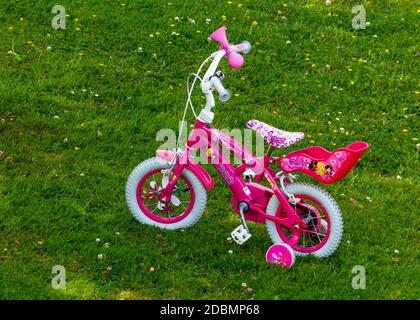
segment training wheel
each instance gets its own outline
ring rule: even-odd
[[[267,250],[266,255],[266,260],[268,263],[277,264],[281,265],[287,268],[289,268],[294,264],[295,260],[295,253],[294,251],[289,245],[285,244],[274,244]]]

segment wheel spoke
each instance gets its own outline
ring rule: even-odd
[[[156,184],[156,185],[157,190],[159,186],[158,179],[156,179],[155,173],[152,175],[153,179],[153,180]]]
[[[188,188],[187,184],[183,184],[182,186],[177,185],[177,189],[180,191],[185,191],[183,189],[187,187]]]
[[[320,235],[324,237],[326,236],[324,234],[309,230],[305,230],[305,234],[306,233],[316,234],[319,238],[319,234]]]
[[[302,244],[305,248],[305,242],[306,238],[307,238],[305,233],[303,233],[302,236]]]
[[[156,202],[148,204],[144,203],[144,205],[148,208],[152,207],[156,205]],[[156,207],[157,209],[157,206]]]
[[[323,241],[320,237],[319,235],[324,236],[325,239],[325,235],[323,235],[317,232],[309,231],[311,230],[306,230],[307,233],[314,234],[317,236],[319,242],[317,243],[319,244]]]

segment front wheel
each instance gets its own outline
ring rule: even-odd
[[[163,203],[159,201],[159,197],[162,190],[163,178],[164,175],[163,170],[169,168],[169,164],[157,158],[151,158],[139,164],[131,173],[126,184],[125,196],[127,205],[132,214],[139,222],[158,227],[162,229],[168,229],[172,230],[190,227],[196,223],[200,219],[204,212],[206,204],[207,196],[205,188],[195,175],[187,169],[184,169],[182,175],[180,176],[174,189],[171,201],[167,203]]]
[[[295,233],[291,230],[270,220],[266,220],[266,228],[273,243],[287,243],[295,250],[296,254],[302,256],[312,254],[318,258],[327,257],[334,253],[341,241],[343,230],[343,224],[340,210],[335,200],[327,192],[316,186],[305,183],[290,183],[285,186],[288,192],[294,195],[295,198],[301,199],[296,205],[292,205],[295,211],[305,222],[309,226],[300,230],[298,239]],[[274,194],[267,205],[267,214],[281,218],[285,218],[284,214],[281,209],[279,200]]]

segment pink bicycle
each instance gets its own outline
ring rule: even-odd
[[[241,244],[252,237],[246,221],[251,221],[265,224],[269,235],[274,244],[283,244],[299,255],[312,254],[317,257],[326,257],[334,253],[342,239],[343,225],[340,209],[332,196],[318,186],[305,183],[297,183],[292,172],[300,172],[308,175],[323,183],[329,184],[342,179],[357,162],[368,147],[367,143],[360,141],[354,142],[344,148],[337,149],[331,152],[317,146],[295,151],[280,157],[271,156],[274,148],[285,148],[304,139],[304,133],[283,131],[256,120],[249,120],[247,127],[257,132],[269,145],[265,155],[258,157],[245,147],[227,135],[211,126],[214,116],[211,109],[215,104],[212,92],[216,89],[222,102],[230,99],[230,94],[222,85],[223,74],[215,69],[225,56],[233,68],[240,68],[244,61],[240,53],[248,53],[252,47],[246,41],[238,45],[230,45],[226,37],[225,28],[221,27],[209,37],[220,43],[220,48],[204,61],[195,76],[192,86],[188,88],[188,98],[183,121],[189,104],[192,108],[191,95],[196,79],[201,79],[201,88],[206,98],[206,105],[196,119],[194,127],[183,149],[176,147],[174,151],[164,150],[156,150],[156,156],[141,163],[131,173],[127,182],[125,195],[128,208],[137,220],[142,223],[165,229],[177,229],[190,227],[196,223],[203,214],[206,206],[207,196],[206,190],[211,190],[214,186],[214,181],[208,173],[194,158],[195,151],[201,151],[220,174],[232,192],[232,207],[241,219],[242,224],[231,233],[234,241]],[[240,159],[242,164],[235,167],[225,155],[223,150]],[[212,62],[202,78],[198,77],[206,61]],[[273,261],[283,261],[276,252],[272,256]],[[273,169],[273,165],[279,165],[280,171]],[[262,184],[263,179],[267,181],[266,185]]]

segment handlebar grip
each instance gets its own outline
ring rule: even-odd
[[[247,41],[244,41],[240,44],[234,45],[230,47],[231,51],[239,53],[243,53],[248,54],[250,52],[251,48],[251,44]]]
[[[227,90],[224,87],[221,81],[217,76],[213,76],[210,80],[215,89],[218,91],[219,96],[219,100],[223,102],[228,101],[231,97],[231,93]]]

